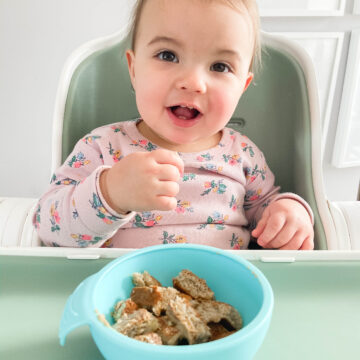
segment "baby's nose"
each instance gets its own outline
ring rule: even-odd
[[[199,70],[192,70],[184,72],[177,81],[176,86],[177,89],[182,90],[186,90],[192,92],[201,93],[199,94],[205,93],[207,89],[205,75]]]

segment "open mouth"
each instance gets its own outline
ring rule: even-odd
[[[196,109],[192,107],[189,107],[181,105],[176,105],[178,106],[172,106],[169,108],[172,113],[179,119],[186,120],[193,120],[197,118],[197,117],[202,114]]]

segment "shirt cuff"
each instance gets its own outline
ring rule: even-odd
[[[96,191],[105,209],[112,215],[120,219],[128,220],[129,221],[135,216],[136,212],[132,211],[126,214],[121,214],[117,212],[113,209],[110,206],[106,201],[101,191],[100,184],[100,176],[103,171],[112,167],[104,165],[99,167],[95,170],[96,172],[96,182],[95,187],[96,185]]]
[[[99,176],[106,167],[103,166],[99,167],[79,184],[74,191],[74,198],[73,205],[79,217],[84,225],[91,231],[96,234],[102,234],[112,235],[122,226],[131,220],[135,213],[134,212],[124,215],[116,213],[106,202],[101,194],[99,186]]]

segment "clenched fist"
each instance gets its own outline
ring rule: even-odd
[[[179,191],[179,182],[184,170],[184,165],[182,160],[176,152],[163,149],[159,149],[151,152],[138,152],[130,154],[122,159],[111,168],[102,172],[100,178],[100,189],[105,199],[112,208],[119,213],[124,214],[131,211],[172,210],[176,208],[177,204],[176,196]]]

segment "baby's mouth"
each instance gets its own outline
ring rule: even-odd
[[[190,107],[179,105],[177,106],[171,106],[170,109],[171,111],[177,118],[185,120],[192,120],[196,118],[201,114],[197,109]]]

